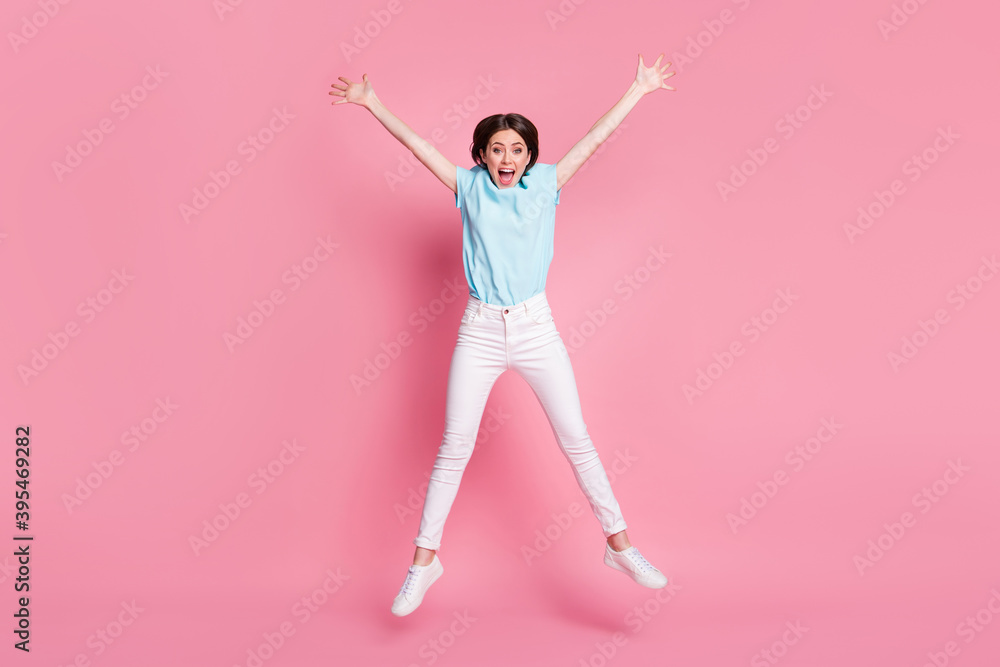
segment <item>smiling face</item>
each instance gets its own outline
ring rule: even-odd
[[[510,129],[505,129],[494,133],[490,138],[485,151],[481,151],[480,155],[488,170],[494,183],[500,190],[516,186],[523,174],[526,166],[530,159],[530,154],[523,139],[519,133]]]

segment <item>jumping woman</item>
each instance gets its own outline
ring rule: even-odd
[[[552,315],[544,290],[553,252],[555,207],[563,187],[615,129],[644,95],[661,89],[676,90],[664,82],[673,75],[661,54],[652,66],[646,66],[640,53],[635,79],[620,100],[555,164],[537,162],[539,151],[537,128],[526,118],[516,112],[485,117],[475,128],[471,148],[474,168],[457,167],[392,113],[379,100],[366,73],[360,83],[342,77],[329,94],[343,98],[332,104],[352,103],[364,107],[454,193],[463,223],[463,262],[470,293],[458,332],[449,372],[444,433],[429,480],[412,564],[390,611],[402,617],[419,607],[426,591],[444,572],[438,554],[445,523],[474,447],[486,401],[497,378],[509,369],[525,378],[544,409],[557,441],[606,536],[605,564],[624,573],[643,586],[662,589],[668,581],[628,540],[626,523],[584,422],[573,369]]]

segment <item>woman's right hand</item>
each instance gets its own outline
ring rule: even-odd
[[[337,77],[347,85],[331,84],[335,90],[329,92],[332,95],[344,98],[332,103],[334,104],[353,103],[370,109],[370,104],[376,99],[372,86],[368,78],[367,74],[363,74],[363,82],[352,82],[344,76]]]

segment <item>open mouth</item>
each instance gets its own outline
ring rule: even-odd
[[[498,173],[500,182],[505,185],[509,185],[512,183],[515,172],[514,169],[499,168]]]

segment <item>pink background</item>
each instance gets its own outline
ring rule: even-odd
[[[17,1],[4,3],[0,274],[2,282],[2,420],[0,604],[4,619],[3,664],[78,665],[824,665],[995,665],[1000,649],[998,370],[997,189],[997,9],[993,3],[748,1],[583,3],[243,2],[220,15],[211,0],[158,3]],[[547,291],[559,329],[570,347],[588,428],[607,466],[620,461],[614,484],[633,542],[678,585],[658,598],[602,564],[603,537],[576,483],[528,386],[515,374],[502,375],[490,397],[480,441],[446,528],[441,556],[446,572],[414,614],[401,620],[388,612],[412,556],[422,489],[442,434],[448,365],[465,299],[460,223],[453,196],[429,172],[399,167],[408,152],[361,107],[330,104],[330,83],[368,73],[382,102],[425,138],[440,128],[438,149],[466,168],[474,123],[491,113],[520,111],[540,128],[542,162],[556,162],[629,87],[640,51],[650,63],[662,50],[675,64],[674,91],[649,94],[562,193]],[[31,655],[13,649],[15,426],[31,425]],[[225,339],[277,290],[279,299],[240,344]],[[844,231],[880,199],[893,203],[860,235]],[[196,215],[182,215],[214,176],[222,184]],[[750,175],[724,199],[718,188],[736,169]],[[88,153],[69,172],[52,166],[77,147]],[[671,255],[662,269],[645,270],[651,246]],[[700,396],[684,396],[701,371],[715,377]],[[369,386],[351,386],[369,362],[382,366]],[[213,521],[223,528],[197,550],[190,542]],[[730,526],[744,500],[759,505],[744,525]],[[796,297],[783,313],[768,312],[780,289]],[[615,312],[591,318],[610,299]],[[796,446],[815,450],[797,463]]]

